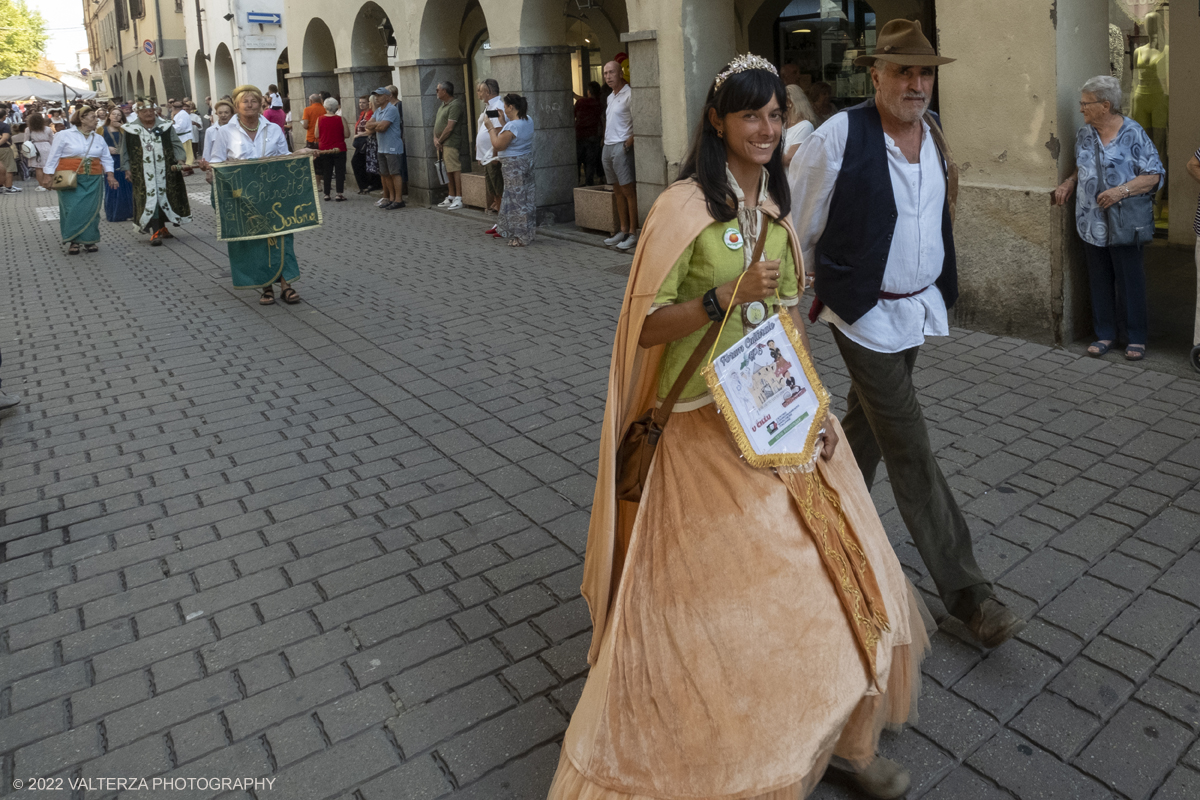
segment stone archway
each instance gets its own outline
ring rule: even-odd
[[[193,98],[197,105],[206,114],[208,109],[204,106],[205,98],[212,95],[208,63],[201,52],[197,51],[193,64],[193,83],[195,94]]]
[[[149,98],[155,102],[160,102],[160,99],[158,95],[155,80],[152,75],[149,80]]]
[[[276,63],[276,84],[285,99],[290,97],[286,76],[290,71],[289,49],[286,46],[281,52]]]
[[[230,52],[226,44],[222,42],[218,46],[213,57],[214,83],[214,96],[223,97],[230,95],[237,84],[233,60]]]
[[[397,45],[393,23],[384,9],[374,2],[366,2],[359,9],[352,26],[350,48],[350,65],[336,68],[339,89],[344,108],[356,109],[356,98],[369,93],[377,87],[394,84],[394,76],[389,57],[389,50],[396,53]]]
[[[419,0],[420,11],[409,15],[415,23],[397,34],[400,48],[409,57],[396,60],[397,81],[404,104],[405,141],[409,178],[407,186],[409,197],[419,203],[431,203],[445,196],[445,187],[436,180],[436,156],[432,141],[432,126],[439,104],[436,95],[437,84],[448,81],[454,85],[456,94],[469,99],[465,53],[479,29],[488,27],[478,0]],[[466,161],[470,153],[464,152],[464,171],[468,169]],[[466,24],[470,15],[477,17],[470,25]]]
[[[299,126],[300,113],[307,102],[307,95],[324,91],[333,96],[341,96],[336,73],[338,61],[334,39],[327,24],[321,18],[312,18],[305,31],[300,57],[299,70],[295,70],[296,65],[294,59],[289,61],[292,71],[285,76],[288,83],[288,95],[293,102],[293,124]],[[294,136],[300,131],[298,127],[292,131]]]
[[[153,99],[146,96],[145,84],[142,73],[139,71],[136,78],[136,83],[137,97],[140,99],[144,98],[147,99]]]

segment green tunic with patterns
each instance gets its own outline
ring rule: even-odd
[[[685,249],[660,287],[652,308],[656,309],[702,297],[708,290],[737,279],[746,269],[744,248],[750,247],[736,218],[727,222],[717,222],[710,225]],[[790,307],[798,304],[799,284],[796,266],[785,229],[777,224],[770,224],[761,259],[781,261],[779,293],[783,306]],[[658,395],[660,399],[666,397],[692,353],[708,329],[707,324],[691,334],[666,345],[660,369]],[[709,402],[708,387],[699,368],[686,385],[674,410],[687,411]],[[715,353],[720,354],[738,342],[746,333],[739,307],[730,310],[727,323],[716,345]],[[731,247],[727,242],[728,231],[734,231],[741,247]],[[777,301],[767,298],[768,314],[773,313],[772,305]]]
[[[167,221],[177,224],[190,222],[190,206],[183,174],[173,169],[175,165],[183,163],[186,157],[184,148],[170,121],[160,120],[149,130],[136,120],[121,127],[125,135],[121,139],[121,162],[130,173],[134,202],[134,223],[142,230],[163,227]]]

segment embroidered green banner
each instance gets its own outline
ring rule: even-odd
[[[312,156],[289,155],[256,160],[213,163],[215,208],[218,224],[218,239],[225,241],[253,240],[308,230],[320,226],[323,220]]]

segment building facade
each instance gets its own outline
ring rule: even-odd
[[[237,86],[245,84],[257,85],[265,92],[270,84],[276,84],[284,95],[287,91],[283,77],[288,71],[287,31],[284,22],[284,4],[282,0],[226,0],[220,3],[209,0],[184,0],[188,7],[184,15],[187,51],[191,57],[190,68],[197,103],[201,105],[206,97],[219,98],[228,94]]]
[[[172,97],[191,96],[191,81],[187,71],[187,59],[183,24],[184,0],[82,0],[92,64],[92,80],[103,78],[102,96],[131,100],[141,97],[152,98],[160,102]]]

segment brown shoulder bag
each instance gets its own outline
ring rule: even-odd
[[[692,353],[670,391],[659,407],[651,409],[631,424],[618,447],[617,456],[616,494],[618,499],[639,503],[658,442],[683,389],[697,370],[704,355],[713,345],[717,338],[721,326],[710,322],[707,331]],[[769,226],[769,219],[764,221],[764,226],[751,258],[751,264],[758,262],[761,258]]]

